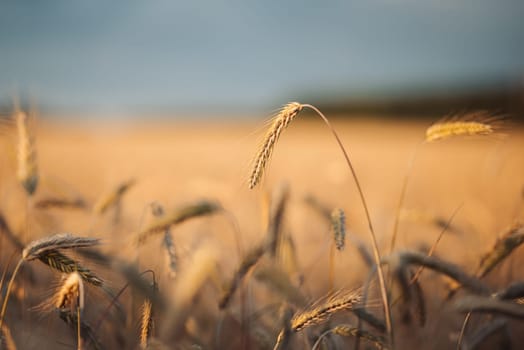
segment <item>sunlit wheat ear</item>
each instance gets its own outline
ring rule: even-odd
[[[478,111],[450,118],[450,120],[436,123],[429,127],[426,131],[426,142],[432,142],[458,136],[488,135],[494,133],[496,128],[494,123],[498,120],[485,111]]]
[[[360,289],[353,291],[341,291],[328,298],[323,302],[317,304],[307,309],[300,311],[294,315],[291,321],[291,328],[294,332],[298,332],[308,327],[319,324],[325,321],[333,314],[339,311],[346,310],[350,310],[356,306],[361,301],[362,297]]]
[[[106,212],[110,208],[118,205],[122,199],[123,195],[137,182],[133,179],[121,183],[115,188],[110,192],[101,197],[98,202],[94,205],[93,210],[96,214],[102,214]]]
[[[154,327],[155,327],[154,323],[154,319],[153,304],[149,299],[145,299],[142,305],[142,316],[140,334],[140,345],[142,349],[148,348],[149,340],[153,335]],[[154,280],[152,288],[157,293],[158,287]]]
[[[343,210],[339,208],[333,210],[331,214],[331,225],[334,237],[335,245],[338,251],[343,250],[345,246],[346,228],[345,214]]]
[[[72,272],[74,273],[70,273],[56,294],[54,303],[56,308],[60,309],[75,310],[77,306],[83,308],[83,301],[84,298],[83,293],[83,285],[81,276],[76,272]]]
[[[60,318],[77,330],[78,344],[77,349],[83,349],[83,337],[86,335],[82,331],[82,315],[84,308],[84,299],[85,301],[84,287],[81,276],[77,273],[73,271],[65,280],[61,287],[58,291],[55,298],[55,305],[59,312]]]
[[[36,153],[35,138],[32,128],[31,117],[23,111],[17,108],[14,117],[16,122],[18,138],[17,155],[17,177],[26,191],[31,197],[37,188],[38,181],[37,154]]]
[[[266,166],[272,154],[274,148],[282,132],[298,114],[303,109],[303,105],[297,102],[292,102],[285,105],[275,117],[271,126],[265,136],[258,150],[254,159],[251,174],[248,183],[250,189],[253,189],[260,181],[263,175]]]

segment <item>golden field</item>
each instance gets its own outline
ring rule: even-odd
[[[168,301],[166,307],[156,309],[149,348],[258,349],[273,348],[282,323],[282,304],[295,314],[328,293],[332,282],[335,290],[361,288],[370,272],[351,240],[355,239],[372,248],[365,216],[352,176],[332,135],[320,119],[298,117],[281,135],[261,185],[250,191],[247,185],[251,162],[267,125],[260,121],[216,120],[165,122],[63,122],[39,120],[35,135],[39,180],[35,195],[28,196],[16,178],[16,134],[14,125],[4,128],[0,164],[0,211],[14,234],[25,244],[38,238],[60,233],[101,238],[100,251],[136,266],[138,271],[154,270],[160,295]],[[400,215],[398,240],[394,251],[411,250],[427,252],[447,222],[456,213],[436,249],[435,256],[460,266],[465,273],[474,274],[481,258],[510,227],[524,218],[524,128],[509,123],[496,135],[454,138],[423,144],[425,131],[431,122],[399,121],[368,116],[354,119],[331,119],[354,165],[367,202],[382,256],[387,257],[402,185],[412,153],[418,148],[411,170]],[[51,299],[62,283],[61,274],[36,260],[24,264],[23,273],[17,274],[3,323],[8,328],[18,349],[62,349],[78,347],[75,330],[59,318]],[[454,302],[469,293],[462,291],[445,303],[449,280],[427,268],[420,277],[427,313],[424,325],[405,319],[399,303],[392,307],[396,349],[455,349],[465,314],[456,311]],[[121,321],[113,310],[103,317],[112,300],[96,287],[86,284],[85,312],[82,317],[92,328],[101,348],[139,348],[142,296],[132,285],[117,299],[127,319]],[[294,255],[284,248],[276,259],[264,255],[248,273],[225,310],[218,310],[219,299],[246,252],[264,240],[274,201],[286,183],[289,191],[280,232],[294,241]],[[135,245],[136,234],[156,221],[151,211],[151,202],[161,206],[167,214],[202,200],[217,201],[225,211],[189,220],[170,229],[178,257],[176,278],[170,278],[161,235],[152,236],[141,246]],[[474,343],[474,335],[489,323],[500,322],[500,326],[476,348],[480,349],[524,346],[522,320],[494,313],[473,313],[462,346]],[[524,279],[522,248],[517,248],[482,279],[493,293]],[[339,324],[357,325],[357,317],[343,310],[330,318],[292,335],[288,348],[311,348],[319,334]],[[339,207],[345,211],[348,238],[344,251],[333,251],[330,223],[305,200],[312,197],[330,210]],[[279,264],[289,283],[307,302],[302,306],[256,272]],[[103,279],[116,294],[128,281],[116,270],[78,256],[79,260]],[[118,208],[111,207],[101,215],[92,210],[104,195],[132,178],[135,182],[120,200]],[[1,243],[2,270],[9,277],[21,253],[2,234]],[[49,198],[83,199],[84,208],[42,208],[37,204]],[[176,296],[188,303],[178,306],[180,329],[173,337],[164,328]],[[330,335],[322,345],[326,349],[345,349],[354,347],[354,338]],[[378,282],[372,284],[368,311],[383,319]],[[207,253],[213,270],[198,280],[199,252]],[[388,287],[392,301],[402,295],[397,283]],[[330,254],[335,271],[333,282],[329,279]],[[373,343],[362,340],[361,348],[373,348]],[[378,335],[386,335],[366,325],[364,329]],[[2,294],[5,301],[7,279],[3,279]],[[93,348],[93,342],[86,342],[85,348]]]

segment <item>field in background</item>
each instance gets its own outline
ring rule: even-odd
[[[290,186],[290,197],[284,222],[284,231],[292,236],[298,253],[298,265],[304,278],[301,290],[311,301],[328,292],[328,257],[331,238],[329,224],[305,202],[305,197],[312,196],[330,208],[341,207],[346,212],[348,231],[370,246],[365,219],[354,183],[332,136],[319,119],[296,119],[279,141],[262,185],[251,191],[246,188],[250,161],[264,132],[262,124],[243,122],[185,122],[158,124],[144,122],[123,126],[111,123],[59,125],[40,121],[36,140],[41,181],[32,202],[51,197],[82,197],[88,205],[87,210],[39,209],[29,206],[29,220],[26,219],[26,195],[16,179],[14,138],[3,134],[0,164],[0,208],[12,229],[27,241],[60,232],[99,237],[104,241],[103,249],[124,258],[131,258],[137,251],[129,244],[133,235],[153,219],[148,206],[152,202],[160,203],[166,211],[203,199],[216,200],[237,219],[243,251],[264,238],[270,194],[284,182]],[[524,130],[516,127],[504,130],[505,135],[450,140],[421,145],[413,166],[400,223],[398,248],[424,249],[432,244],[442,228],[438,223],[446,222],[456,209],[461,207],[436,251],[437,256],[461,265],[466,271],[474,272],[480,257],[511,224],[524,218]],[[427,123],[401,123],[372,118],[350,120],[336,119],[333,123],[349,153],[363,187],[383,256],[387,253],[402,181],[411,154],[423,139]],[[6,319],[19,349],[35,348],[38,344],[48,348],[71,348],[76,343],[66,326],[36,307],[52,294],[60,282],[59,274],[38,266],[40,285],[28,289],[26,302],[12,300]],[[445,279],[425,271],[421,278],[428,305],[428,323],[422,328],[395,323],[399,349],[404,345],[416,348],[429,336],[439,335],[425,348],[444,349],[454,347],[464,317],[447,305],[441,306],[446,290]],[[214,215],[186,223],[172,230],[182,266],[190,261],[192,252],[204,241],[211,242],[219,251],[218,267],[226,281],[239,263],[231,223],[222,216]],[[336,255],[336,287],[359,287],[369,272],[349,240],[346,249]],[[91,213],[90,208],[102,195],[129,178],[137,181],[123,199],[119,223],[115,224],[113,210],[99,217]],[[159,277],[160,291],[169,283],[160,238],[151,238],[140,251],[140,270],[153,269]],[[496,289],[524,278],[523,257],[520,248],[485,279]],[[139,320],[131,319],[125,333],[128,349],[137,345]],[[208,291],[196,301],[195,311],[202,306],[216,308],[217,295]],[[510,332],[515,348],[523,344],[522,323],[511,323]],[[14,249],[3,239],[1,260],[3,271]],[[90,295],[88,290],[88,303],[107,302],[101,295]],[[100,275],[109,279],[114,274],[99,267]],[[118,289],[125,283],[114,276],[113,288]],[[380,314],[380,298],[375,294],[375,313]],[[272,340],[277,336],[274,329],[266,329]],[[209,330],[213,326],[205,323],[195,326]],[[486,320],[477,317],[472,328]],[[251,299],[252,312],[260,307]],[[123,297],[124,304],[130,298],[126,292]],[[239,308],[236,298],[231,309]],[[251,285],[251,290],[266,287]],[[229,343],[238,348],[238,340]],[[264,299],[278,298],[265,294]]]

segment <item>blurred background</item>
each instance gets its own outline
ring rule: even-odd
[[[524,122],[524,80],[524,0],[452,0],[272,1],[60,0],[48,1],[0,0],[0,220],[0,264],[5,267],[19,248],[3,239],[9,227],[22,244],[60,231],[103,239],[103,251],[156,273],[162,294],[173,286],[160,237],[152,239],[137,252],[133,237],[156,220],[155,207],[164,208],[167,216],[203,199],[220,203],[225,212],[172,228],[182,272],[203,246],[217,248],[218,276],[195,299],[186,339],[208,348],[249,349],[234,343],[250,328],[267,332],[271,350],[282,324],[276,313],[236,321],[236,315],[250,315],[285,300],[253,279],[225,314],[217,309],[222,287],[229,283],[243,256],[265,238],[275,205],[285,192],[287,200],[281,230],[289,252],[279,253],[293,284],[303,290],[309,302],[334,289],[362,286],[369,272],[356,241],[370,248],[369,227],[355,182],[334,139],[320,118],[305,109],[281,136],[260,184],[253,191],[247,188],[254,157],[267,128],[262,121],[290,100],[315,105],[331,120],[350,156],[365,196],[381,254],[407,249],[425,252],[446,233],[434,254],[472,273],[489,250],[516,221],[524,222]],[[57,316],[38,307],[58,284],[58,274],[50,271],[22,293],[17,306],[14,295],[5,320],[19,349],[71,349],[76,340]],[[443,301],[449,287],[436,275],[425,272],[420,282],[427,292],[427,326],[406,326],[397,308],[395,329],[398,350],[428,348],[455,349],[464,317]],[[495,132],[487,136],[453,138],[442,142],[424,142],[428,125],[447,115],[461,115],[487,109],[488,117],[474,119],[491,125]],[[127,327],[105,321],[97,334],[107,348],[136,348],[140,309],[130,304]],[[524,254],[513,254],[486,281],[495,291],[524,278]],[[345,210],[348,240],[344,253],[333,250],[329,214],[335,207]],[[516,349],[524,348],[524,325],[518,319],[503,329]],[[96,315],[106,304],[94,294],[86,319],[92,325],[104,319]],[[36,107],[37,122],[18,113],[18,123],[10,116],[17,97],[26,111]],[[93,267],[118,290],[126,281],[100,265]],[[37,174],[37,187],[29,195],[23,184],[27,168]],[[482,319],[474,317],[465,334],[468,341],[480,327]],[[127,291],[122,298],[127,305],[133,299]],[[332,290],[328,271],[336,271]],[[382,318],[378,304],[370,311]],[[253,304],[244,309],[239,298]],[[392,248],[393,231],[399,236]],[[120,335],[125,346],[116,345]]]
[[[474,108],[490,109],[521,116],[524,109],[524,2],[520,0],[446,0],[298,1],[267,1],[251,2],[230,0],[210,1],[91,1],[65,0],[49,2],[1,0],[0,7],[0,104],[9,107],[13,93],[36,100],[44,114],[62,115],[119,116],[167,115],[171,116],[222,115],[251,115],[269,112],[290,100],[308,101],[324,108],[357,113],[367,112],[408,116],[449,113]]]

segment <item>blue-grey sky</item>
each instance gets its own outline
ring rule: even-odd
[[[423,84],[464,82],[492,78],[524,80],[524,0],[392,0],[331,1],[293,0],[288,1],[208,0],[197,1],[141,0],[116,1],[98,0],[58,0],[52,1],[0,0],[0,98],[12,95],[14,91],[28,93],[42,103],[60,108],[105,111],[124,111],[149,107],[200,108],[214,106],[260,107],[288,101],[304,95],[313,96],[333,91],[342,95],[363,94],[370,91]]]

